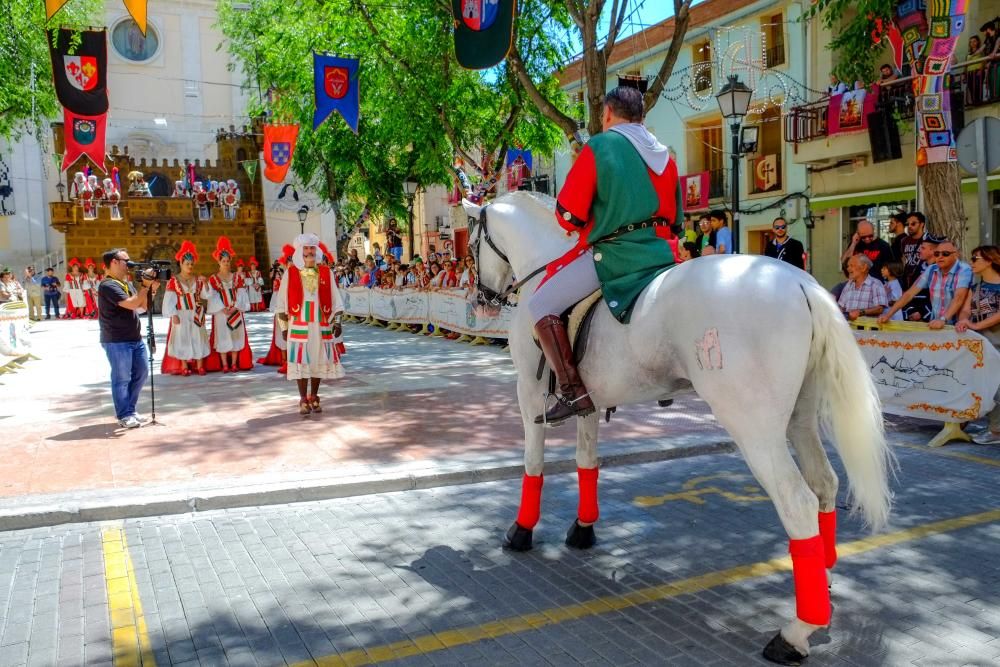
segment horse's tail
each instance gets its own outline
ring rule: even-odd
[[[814,281],[802,282],[802,288],[812,314],[813,334],[810,356],[810,370],[819,388],[821,423],[831,436],[846,470],[849,483],[849,497],[854,509],[862,512],[869,526],[874,530],[884,527],[889,517],[892,499],[888,476],[894,465],[894,458],[885,437],[880,400],[870,373],[850,328],[830,295]]]

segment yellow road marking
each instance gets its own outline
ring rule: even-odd
[[[634,504],[644,507],[658,506],[670,501],[686,501],[700,506],[707,502],[700,497],[709,494],[716,494],[733,502],[763,502],[771,500],[757,486],[743,486],[744,491],[751,495],[744,495],[729,491],[713,486],[699,488],[699,485],[708,481],[721,479],[728,480],[734,480],[749,479],[749,475],[738,473],[721,473],[713,475],[697,477],[685,482],[682,487],[683,491],[657,496],[639,496],[634,499]]]
[[[155,662],[143,613],[137,584],[125,534],[120,528],[109,528],[102,531],[106,583],[111,620],[113,660],[116,667],[155,667]]]
[[[932,454],[938,456],[953,458],[1000,468],[1000,459],[980,456],[957,451],[943,451],[936,449],[932,449],[925,446],[905,444],[900,443],[895,445],[896,446]]]
[[[355,650],[300,663],[292,667],[340,667],[372,664],[439,651],[444,649],[540,628],[568,621],[637,606],[792,570],[791,557],[782,557],[704,574],[619,595],[599,597],[586,602],[503,619],[481,625],[444,631],[380,646]],[[935,522],[890,533],[877,535],[838,545],[838,558],[845,558],[901,543],[971,527],[1000,521],[1000,508],[989,511]]]

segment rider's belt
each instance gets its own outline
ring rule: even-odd
[[[670,221],[661,217],[654,217],[639,222],[627,224],[622,226],[610,233],[592,242],[591,245],[608,242],[635,231],[649,228],[670,227]]]

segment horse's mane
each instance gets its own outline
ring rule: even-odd
[[[539,215],[551,217],[555,209],[555,199],[549,195],[542,193],[530,191],[515,191],[503,195],[496,200],[498,202],[502,201],[517,206],[527,206],[536,208]]]

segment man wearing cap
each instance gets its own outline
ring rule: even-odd
[[[344,307],[330,268],[324,264],[319,239],[314,233],[298,235],[293,244],[294,250],[290,265],[282,281],[273,306],[282,335],[287,340],[287,378],[297,382],[300,396],[299,412],[302,416],[322,412],[318,392],[321,380],[343,377],[344,373],[336,340],[342,334],[340,321]]]
[[[926,289],[930,292],[931,309],[932,313],[929,325],[930,329],[941,329],[947,324],[953,324],[972,286],[972,271],[969,265],[959,260],[959,254],[955,245],[949,239],[935,238],[938,242],[933,254],[934,262],[921,275],[918,279],[896,302],[891,308],[879,317],[879,323],[885,323],[897,311],[904,307],[920,290]]]

